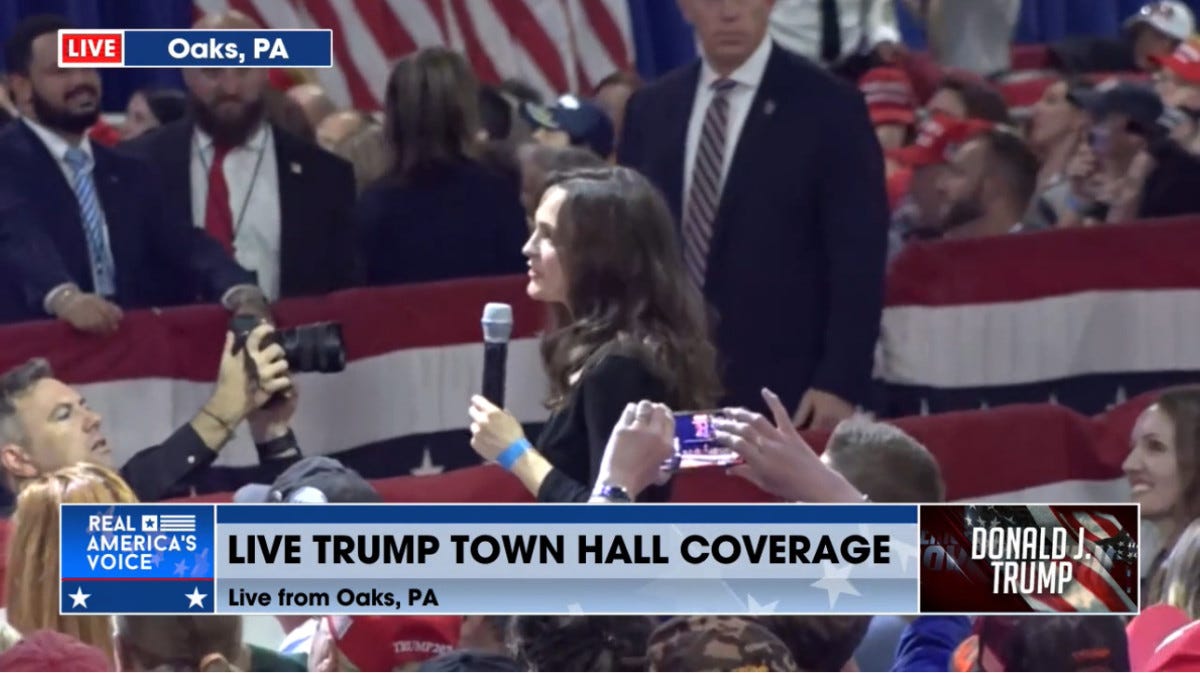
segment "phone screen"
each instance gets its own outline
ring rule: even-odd
[[[726,466],[740,462],[740,457],[733,451],[718,444],[714,438],[712,420],[720,416],[721,411],[699,411],[697,412],[683,412],[675,414],[675,450],[679,460],[679,468],[685,468],[715,465]]]

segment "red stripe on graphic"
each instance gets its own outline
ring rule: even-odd
[[[1124,603],[1112,587],[1096,570],[1086,565],[1077,563],[1074,569],[1074,575],[1076,580],[1090,591],[1111,612],[1126,612],[1130,610],[1129,606]]]
[[[143,578],[139,577],[129,578],[105,577],[94,577],[92,578],[62,578],[61,582],[125,582],[163,582],[167,581],[174,582],[212,582],[213,578],[174,577],[166,578]]]

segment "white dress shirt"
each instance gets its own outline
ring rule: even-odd
[[[743,64],[727,77],[737,84],[726,93],[729,103],[728,124],[725,135],[725,144],[720,184],[723,185],[733,158],[739,137],[749,113],[769,59],[772,46],[772,40],[768,35]],[[684,187],[683,197],[685,206],[689,195],[695,159],[701,137],[704,120],[709,106],[714,96],[711,86],[720,77],[705,59],[702,66],[688,127],[685,146]]]
[[[264,124],[245,143],[229,151],[224,160],[223,170],[230,197],[230,208],[233,218],[235,259],[243,267],[257,273],[258,285],[269,300],[273,301],[279,297],[280,275],[281,217],[278,171],[273,135],[268,124]],[[196,127],[191,148],[191,179],[192,213],[194,224],[202,230],[205,226],[205,212],[208,190],[208,175],[214,152],[211,136]]]
[[[897,24],[894,0],[837,0],[841,39],[842,57],[869,50],[882,43],[891,42],[899,43],[901,38]],[[777,0],[770,18],[770,33],[779,46],[821,63],[822,31],[821,0]]]
[[[49,129],[26,117],[22,117],[22,122],[28,126],[45,146],[58,165],[73,194],[75,189],[75,171],[66,160],[66,153],[72,146],[64,139]],[[99,191],[99,181],[94,174],[95,160],[90,141],[85,132],[78,146],[86,155],[88,162],[87,170],[93,171],[93,178],[102,226],[105,246],[111,251],[111,242],[103,206]],[[43,300],[43,305],[47,312],[57,294],[71,284],[63,284],[52,289]],[[89,253],[89,263],[92,258]]]

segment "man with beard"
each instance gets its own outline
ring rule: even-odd
[[[171,218],[155,187],[153,175],[144,164],[89,141],[85,133],[100,115],[100,78],[94,69],[62,69],[57,66],[57,31],[72,27],[60,17],[45,15],[25,19],[10,35],[4,50],[15,99],[28,102],[23,118],[0,133],[0,184],[25,198],[21,209],[0,221],[0,247],[5,248],[0,273],[0,323],[27,320],[51,314],[86,332],[110,333],[118,327],[122,309],[221,299],[230,309],[264,314],[266,309],[261,292],[253,285],[253,277],[210,240],[187,226],[187,220]]]
[[[233,68],[184,69],[192,116],[164,126],[131,142],[127,147],[149,160],[163,179],[167,199],[187,219],[230,250],[242,265],[256,272],[259,285],[270,299],[326,293],[355,285],[359,277],[356,243],[350,215],[356,194],[352,165],[311,143],[305,142],[266,119],[264,96],[269,77],[265,69]],[[195,25],[195,29],[259,29],[252,19],[233,10],[226,14],[208,14]]]
[[[1035,191],[1039,165],[1035,156],[1019,137],[1004,129],[992,129],[963,144],[953,155],[946,171],[940,176],[938,188],[944,207],[940,228],[945,238],[971,238],[1005,234],[1021,231],[1020,223]]]

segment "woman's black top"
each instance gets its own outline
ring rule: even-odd
[[[609,436],[628,403],[646,400],[671,404],[672,400],[666,400],[666,384],[640,360],[630,356],[610,354],[585,371],[567,397],[563,406],[552,414],[545,425],[536,447],[554,467],[541,486],[537,495],[540,502],[586,502],[590,497]],[[652,486],[638,499],[644,501],[664,501],[669,494],[669,488]]]
[[[367,283],[373,286],[428,282],[473,277],[523,273],[527,264],[520,250],[528,236],[525,212],[519,200],[519,192],[510,179],[494,173],[474,160],[464,160],[406,184],[387,177],[370,187],[360,196],[355,213],[355,224],[360,236],[361,256],[366,262]]]

